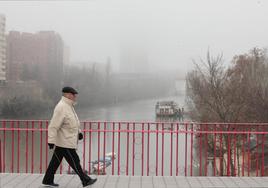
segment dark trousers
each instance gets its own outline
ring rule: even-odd
[[[77,154],[75,149],[64,148],[56,146],[51,160],[48,167],[44,177],[43,179],[43,183],[50,183],[54,182],[54,175],[56,172],[63,158],[64,157],[68,163],[72,168],[78,175],[83,183],[85,181],[90,178],[84,173],[80,164],[80,160],[78,155]]]

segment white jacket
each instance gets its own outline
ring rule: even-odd
[[[77,148],[78,140],[78,135],[80,131],[81,133],[80,127],[80,123],[77,115],[73,107],[74,103],[75,102],[63,96],[61,100],[59,101],[54,110],[54,112],[52,118],[48,127],[48,143],[52,143],[60,147],[76,149]]]

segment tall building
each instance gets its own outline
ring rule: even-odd
[[[6,43],[5,26],[5,16],[0,14],[0,84],[5,83],[6,81]]]
[[[43,81],[47,82],[52,79],[58,79],[55,81],[60,81],[62,77],[63,72],[64,54],[64,44],[61,36],[53,31],[41,31],[37,33],[21,33],[17,31],[10,31],[7,37],[7,54],[8,76],[8,80],[12,81],[31,80],[36,80]]]

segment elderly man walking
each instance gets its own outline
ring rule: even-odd
[[[74,88],[70,87],[64,87],[62,90],[63,95],[61,99],[56,106],[53,114],[52,118],[48,127],[48,145],[51,150],[55,147],[53,155],[46,172],[42,182],[44,186],[57,187],[60,185],[55,183],[54,182],[54,175],[58,168],[63,158],[64,157],[68,163],[72,168],[78,175],[82,183],[83,187],[85,187],[94,183],[98,180],[96,179],[91,179],[88,175],[84,173],[81,167],[79,157],[76,152],[78,141],[83,139],[83,135],[80,129],[80,123],[77,115],[74,109],[74,106],[78,92]]]

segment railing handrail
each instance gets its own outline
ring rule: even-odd
[[[253,134],[264,135],[268,134],[268,131],[233,131],[235,130],[229,131],[213,131],[215,130],[208,131],[204,131],[196,130],[192,131],[176,130],[160,130],[162,129],[156,130],[128,130],[124,129],[116,130],[96,130],[92,129],[90,130],[86,129],[82,129],[82,132],[111,132],[130,133],[171,133],[175,133],[196,134]],[[17,127],[19,128],[0,128],[0,131],[48,131],[48,129],[44,128],[23,128]]]
[[[174,123],[185,124],[190,124],[209,125],[268,125],[268,122],[228,122],[229,123],[221,122],[206,122],[188,121],[173,121],[175,122],[169,121],[145,121],[147,120],[141,121],[136,121],[130,120],[132,121],[124,120],[120,121],[116,120],[117,121],[103,120],[80,120],[81,123],[127,123],[134,124],[132,123],[142,124],[142,123],[146,124],[150,123],[151,124],[159,124],[163,123],[170,124]],[[0,123],[1,121],[12,122],[18,122],[16,121],[23,122],[33,122],[31,121],[38,122],[44,122],[51,121],[48,119],[0,119]]]
[[[148,124],[148,123],[153,125],[156,124],[163,124],[161,123],[168,124],[180,124],[184,125],[186,124],[191,125],[189,124],[206,125],[268,125],[268,122],[259,122],[261,123],[255,122],[227,122],[229,123],[221,122],[204,122],[186,121],[173,121],[175,122],[169,121],[130,121],[126,120],[120,121],[115,121],[97,120],[80,120],[81,125],[83,123],[116,123],[116,124],[120,123],[127,124],[127,123],[131,124],[135,123],[136,124]],[[6,121],[7,122],[48,122],[51,120],[45,119],[31,119],[27,120],[15,119],[0,119],[0,122]]]

